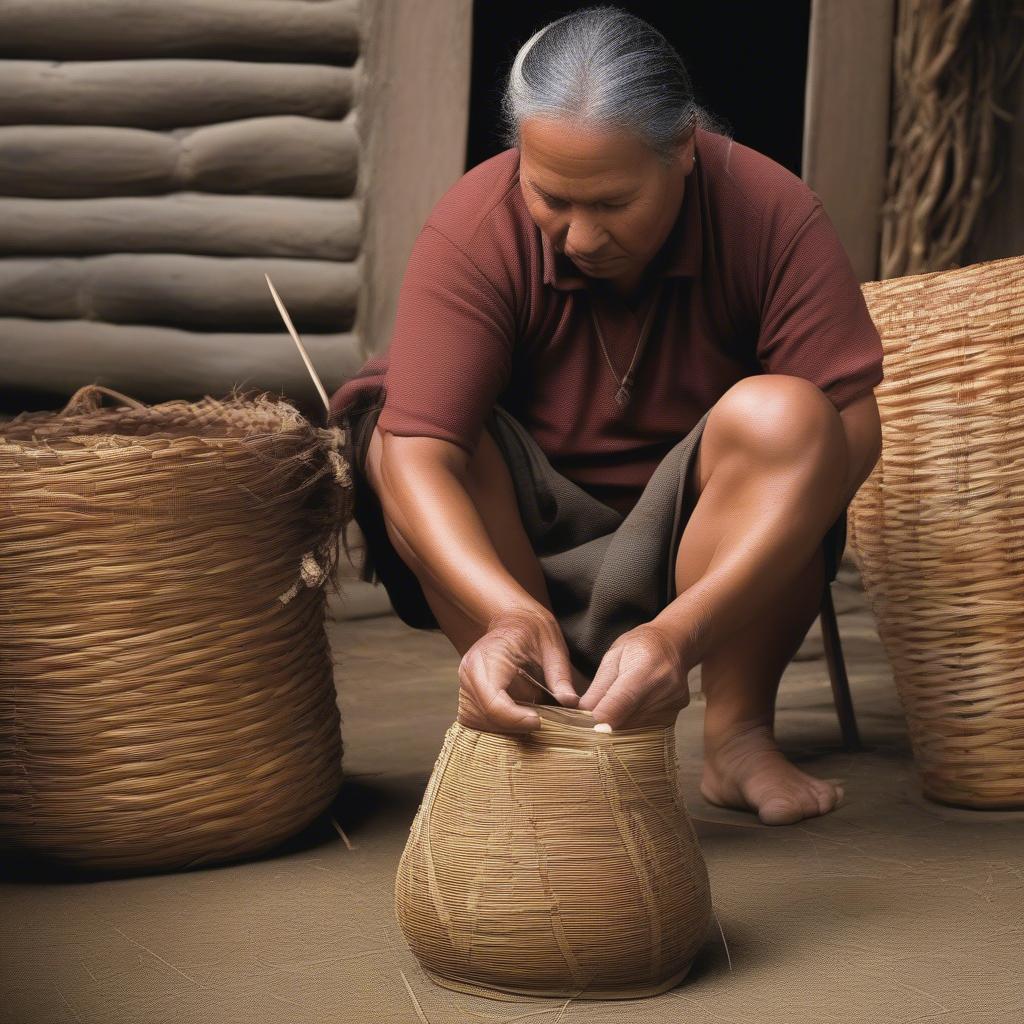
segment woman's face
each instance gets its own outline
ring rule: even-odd
[[[672,163],[665,166],[639,138],[627,132],[578,128],[565,120],[535,117],[524,120],[520,133],[520,187],[530,215],[558,252],[564,252],[586,276],[614,280],[635,281],[666,240],[677,217],[693,160],[693,136],[678,150]]]

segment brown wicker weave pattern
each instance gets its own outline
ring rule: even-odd
[[[708,875],[698,841],[679,791],[673,728],[628,729],[612,734],[594,733],[592,714],[574,709],[537,705],[541,728],[526,736],[477,731],[454,721],[446,735],[398,867],[395,895],[395,912],[409,945],[431,978],[447,987],[500,999],[503,993],[591,998],[633,998],[664,991],[681,980],[708,934],[712,915]]]
[[[64,414],[22,413],[0,432],[0,842],[70,863],[98,868],[169,868],[216,862],[259,851],[289,836],[322,812],[340,786],[342,749],[321,589],[336,561],[338,528],[349,510],[349,493],[337,463],[338,432],[317,430],[289,404],[264,395],[142,406],[107,389],[88,387],[75,394]],[[134,404],[127,409],[98,409],[100,392]]]
[[[875,391],[883,426],[883,456],[850,505],[849,538],[894,672],[925,794],[938,801],[981,808],[1024,806],[1024,257],[1015,257],[958,269],[864,284],[863,292],[884,344],[884,380]]]

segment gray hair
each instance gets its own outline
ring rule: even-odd
[[[532,116],[563,118],[585,127],[627,130],[638,137],[666,164],[679,146],[687,141],[697,125],[731,137],[732,127],[697,104],[691,80],[678,53],[658,30],[642,19],[615,6],[603,5],[577,10],[542,27],[521,46],[509,71],[501,103],[501,142],[508,148],[519,146],[522,122]]]

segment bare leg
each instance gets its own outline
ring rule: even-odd
[[[467,488],[478,510],[501,561],[513,576],[533,597],[550,610],[551,604],[541,566],[525,532],[519,512],[514,487],[505,459],[489,431],[485,428],[471,462]],[[398,532],[386,521],[388,535],[397,553],[416,575],[438,624],[461,656],[483,635],[479,626],[463,614],[461,610],[430,584],[428,575],[418,567],[418,559]],[[372,488],[377,489],[378,471],[382,440],[376,425],[366,455],[365,475]],[[573,665],[573,681],[577,692],[583,694],[590,681]],[[539,703],[555,703],[554,698],[536,690]]]
[[[842,427],[827,398],[792,379],[752,378],[742,394],[739,385],[719,401],[704,430],[695,475],[700,497],[677,551],[676,582],[678,594],[693,586],[710,571],[724,575],[744,561],[760,565],[754,586],[747,582],[743,592],[750,615],[745,625],[713,647],[700,663],[705,698],[703,795],[712,803],[755,810],[766,824],[785,824],[833,810],[843,795],[834,785],[807,775],[785,758],[775,743],[773,727],[775,701],[781,677],[819,611],[825,574],[822,538],[841,510],[829,439]],[[733,558],[730,545],[744,545],[743,558]],[[786,455],[783,437],[789,432],[792,458]],[[802,564],[785,560],[802,551]]]

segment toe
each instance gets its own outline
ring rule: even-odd
[[[766,798],[760,805],[758,812],[760,820],[765,824],[772,825],[781,825],[794,823],[804,817],[800,802],[791,795],[778,794]]]
[[[826,806],[822,813],[826,813],[835,809],[842,803],[844,792],[842,786],[830,782],[821,784],[826,798]]]
[[[823,815],[832,810],[836,804],[836,791],[832,786],[825,784],[819,784],[814,787],[813,791],[817,806],[815,813]]]
[[[825,797],[823,808],[823,799],[816,787],[808,787],[802,794],[802,804],[804,816],[808,818],[818,816],[826,812],[828,808],[827,805],[828,797]]]

